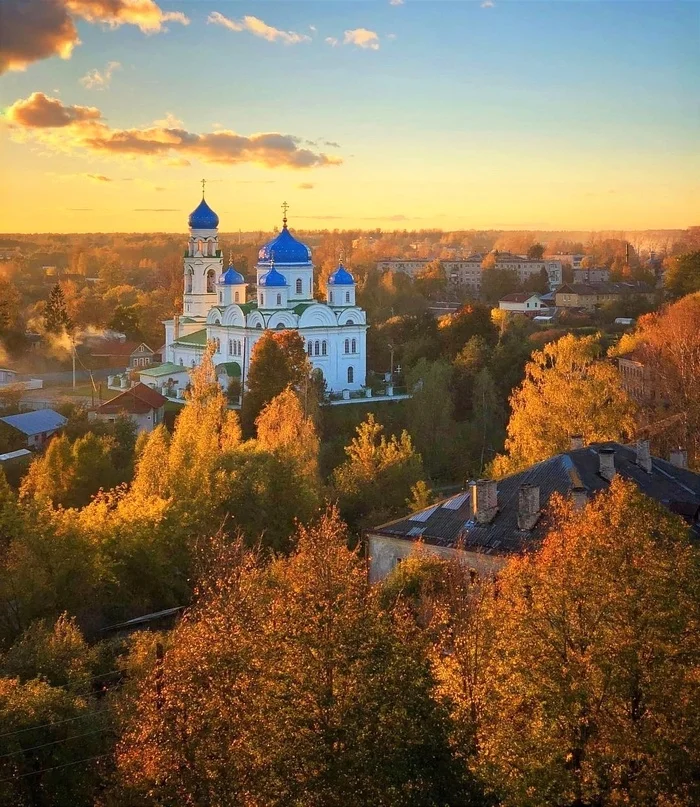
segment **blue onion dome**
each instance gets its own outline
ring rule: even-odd
[[[345,268],[341,261],[338,267],[328,278],[328,284],[336,286],[341,285],[355,285],[354,277]]]
[[[273,261],[278,264],[308,264],[311,259],[311,252],[308,247],[293,237],[287,227],[287,221],[286,216],[283,220],[283,228],[277,237],[261,248],[258,255],[259,262],[263,263]]]
[[[261,276],[258,281],[258,286],[267,287],[286,287],[287,283],[285,277],[279,272],[275,268],[273,264],[270,270]]]
[[[218,283],[221,285],[240,285],[246,283],[244,276],[240,273],[230,264],[220,277]]]
[[[191,229],[201,229],[208,230],[218,228],[219,222],[219,216],[209,207],[204,198],[202,198],[201,202],[194,211],[190,214],[188,222]]]

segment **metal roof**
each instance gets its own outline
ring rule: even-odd
[[[652,458],[652,473],[647,473],[636,464],[636,448],[615,443],[605,443],[563,453],[538,463],[521,472],[501,479],[497,484],[498,513],[489,524],[479,524],[473,520],[470,491],[462,492],[421,511],[368,530],[373,534],[409,540],[419,539],[427,544],[449,547],[461,546],[466,549],[501,555],[513,553],[537,544],[547,532],[547,516],[540,519],[532,530],[519,530],[517,522],[519,489],[526,484],[540,487],[540,508],[544,510],[553,492],[568,495],[573,487],[584,487],[590,495],[608,488],[609,482],[600,475],[598,449],[607,447],[614,449],[615,469],[622,477],[635,483],[641,492],[675,512],[692,520],[700,515],[700,474],[678,468],[659,458]],[[700,524],[695,522],[693,529],[700,538]],[[420,524],[421,532],[418,537],[416,527]]]
[[[43,409],[0,418],[1,421],[11,426],[21,432],[29,436],[46,432],[56,431],[67,423],[67,418],[50,409]]]

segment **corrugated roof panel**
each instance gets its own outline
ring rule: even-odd
[[[53,410],[49,409],[44,409],[3,417],[0,420],[29,436],[59,429],[67,423],[67,419]]]
[[[470,495],[469,490],[463,493],[452,498],[445,502],[442,506],[444,509],[451,510],[457,510],[464,505],[469,498]]]
[[[410,521],[426,522],[430,517],[438,508],[439,505],[435,505],[427,509],[419,512],[410,516]]]

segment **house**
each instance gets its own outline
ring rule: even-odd
[[[43,381],[40,379],[29,379],[25,377],[21,377],[17,371],[5,368],[0,368],[0,389],[7,387],[21,387],[26,390],[39,389],[43,388]]]
[[[139,372],[140,381],[152,388],[167,389],[169,397],[174,397],[179,389],[184,390],[190,382],[189,367],[186,367],[182,364],[175,364],[171,362],[165,362],[165,363],[148,368]]]
[[[150,432],[164,420],[164,409],[167,398],[156,390],[142,383],[139,383],[96,408],[89,416],[89,420],[98,420],[113,422],[121,415],[128,415],[135,423],[139,432]]]
[[[596,267],[574,269],[573,276],[574,283],[593,283],[608,282],[610,279],[610,269],[604,266],[600,266]]]
[[[554,492],[570,497],[581,508],[589,497],[607,489],[615,473],[635,483],[643,493],[685,518],[696,536],[700,539],[700,475],[687,470],[687,452],[673,451],[669,461],[650,456],[648,440],[639,440],[635,446],[607,443],[582,447],[581,437],[572,437],[573,448],[498,481],[485,479],[471,482],[467,490],[411,515],[368,530],[366,535],[369,558],[369,574],[372,581],[381,580],[420,543],[425,550],[446,558],[460,557],[480,574],[494,574],[512,556],[538,547],[547,530],[547,521],[541,514]]]
[[[627,394],[637,403],[642,405],[651,403],[656,396],[656,388],[651,371],[641,350],[635,349],[624,355],[619,357],[617,361],[621,385]]]
[[[115,339],[107,339],[96,343],[92,348],[92,355],[95,359],[99,359],[104,366],[111,367],[126,367],[131,369],[150,367],[155,361],[156,352],[145,343]]]
[[[26,445],[31,448],[41,448],[50,437],[66,425],[68,419],[51,409],[43,409],[0,418],[0,421],[26,436]]]
[[[632,298],[643,298],[653,303],[655,297],[655,293],[653,288],[642,282],[603,282],[601,283],[571,283],[562,285],[556,292],[555,298],[557,307],[571,307],[592,309],[603,304],[613,303]]]
[[[6,386],[16,384],[18,375],[16,371],[5,368],[0,368],[0,386]]]
[[[499,300],[499,309],[507,311],[528,314],[532,314],[539,313],[543,310],[548,310],[548,306],[542,302],[541,296],[537,293],[519,292],[509,294]]]

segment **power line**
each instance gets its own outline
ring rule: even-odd
[[[101,710],[93,710],[80,715],[73,717],[51,722],[14,731],[0,734],[0,739],[2,738],[50,727],[56,726],[66,723],[84,719],[93,715],[106,715],[105,711]]]
[[[92,761],[111,756],[109,753],[106,753],[63,764],[26,773],[0,780],[0,784],[15,781],[19,779],[37,775],[48,772]]]
[[[112,729],[107,728],[103,728],[60,739],[34,746],[27,748],[21,748],[15,751],[0,755],[0,759],[2,759],[36,750],[50,746],[67,742],[84,737],[108,732]]]

